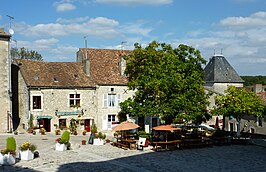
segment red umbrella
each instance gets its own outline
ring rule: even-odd
[[[126,121],[124,122],[123,122],[112,128],[112,130],[117,131],[134,130],[133,129],[139,128],[139,125],[133,123],[133,122]]]

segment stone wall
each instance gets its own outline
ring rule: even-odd
[[[12,126],[9,125],[11,125],[11,121],[7,122],[8,118],[7,116],[11,109],[10,104],[11,103],[8,92],[9,88],[9,63],[8,59],[9,49],[9,38],[6,38],[6,35],[2,35],[1,31],[0,34],[0,106],[1,104],[0,113],[0,132],[6,132],[10,130]]]

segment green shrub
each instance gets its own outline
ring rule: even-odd
[[[91,132],[93,133],[97,133],[97,128],[96,124],[93,124],[91,128]]]
[[[32,144],[28,142],[24,142],[19,148],[22,152],[23,151],[29,150],[33,152],[37,149],[36,145]]]
[[[68,144],[70,139],[70,132],[66,130],[67,131],[64,131],[61,137],[60,142],[62,144]]]
[[[145,138],[149,138],[150,134],[145,132],[146,131],[138,131],[137,135],[140,137]]]
[[[103,141],[106,137],[106,135],[101,132],[98,133],[98,138],[101,139],[103,139]]]
[[[6,147],[9,151],[14,152],[16,151],[16,141],[14,137],[8,137],[6,140]]]

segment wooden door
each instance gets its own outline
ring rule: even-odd
[[[85,131],[90,132],[90,119],[85,119],[84,122],[84,130],[87,130]]]

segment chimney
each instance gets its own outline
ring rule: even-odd
[[[79,49],[79,51],[77,53],[76,61],[79,62],[83,63],[82,64],[84,73],[88,76],[90,76],[90,62],[88,58],[88,53],[87,49],[81,48],[83,49]]]

